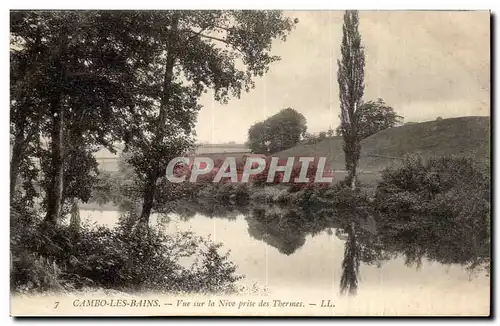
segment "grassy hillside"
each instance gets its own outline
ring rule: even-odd
[[[360,162],[360,171],[378,171],[408,153],[417,153],[425,157],[451,155],[456,155],[472,157],[479,163],[487,163],[490,159],[490,117],[460,117],[413,124],[384,130],[363,140]],[[274,155],[282,157],[295,156],[327,156],[334,169],[344,169],[344,154],[342,148],[343,141],[341,137],[333,137],[314,144],[301,144],[297,146],[275,154]]]

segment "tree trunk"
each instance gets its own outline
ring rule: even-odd
[[[18,177],[20,165],[21,165],[23,148],[24,141],[23,132],[19,130],[16,133],[14,142],[12,150],[12,155],[10,165],[10,200],[12,201],[14,195]]]
[[[351,189],[353,192],[356,188],[357,177],[356,166],[353,166],[351,172]]]
[[[170,90],[173,77],[173,70],[176,59],[176,53],[173,51],[175,47],[175,38],[177,33],[180,14],[177,10],[173,16],[170,31],[166,41],[167,47],[167,54],[165,72],[163,86],[163,93],[161,101],[157,130],[155,141],[156,144],[163,142],[166,125],[167,111],[170,100]],[[153,164],[153,170],[149,175],[145,188],[143,205],[139,222],[145,225],[148,225],[151,212],[153,207],[157,181],[160,174],[161,165],[158,158],[152,158],[156,160]]]
[[[53,62],[54,67],[53,84],[52,86],[53,92],[50,99],[50,109],[52,122],[51,131],[50,170],[48,174],[49,181],[47,187],[47,212],[45,218],[46,225],[56,225],[60,218],[63,199],[64,163],[64,129],[65,122],[64,118],[63,97],[63,91],[66,75],[66,67],[64,64],[69,43],[68,35],[69,31],[63,26],[60,39],[59,49],[54,51]]]
[[[51,170],[49,174],[49,181],[47,191],[47,212],[45,217],[45,221],[55,225],[60,217],[62,201],[63,187],[64,158],[63,153],[64,149],[63,142],[64,118],[64,113],[62,108],[60,94],[54,96],[51,103],[52,122],[51,143]]]
[[[70,220],[70,230],[72,237],[73,240],[76,240],[79,236],[80,232],[81,220],[78,202],[77,199],[72,199],[71,217]]]
[[[359,160],[359,152],[358,148],[359,144],[358,128],[357,109],[357,103],[355,100],[352,104],[353,109],[349,111],[350,121],[351,121],[352,143],[351,153],[350,154],[352,158],[351,167],[351,189],[353,192],[356,188],[357,171],[357,167]]]
[[[157,177],[158,176],[152,175],[147,179],[149,179],[144,191],[144,199],[140,217],[139,222],[145,225],[149,225],[149,218],[153,207],[154,201],[154,197],[156,189],[156,183]]]

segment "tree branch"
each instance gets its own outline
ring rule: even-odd
[[[246,53],[241,49],[235,45],[231,43],[224,39],[216,37],[203,34],[199,33],[198,36],[203,37],[224,43],[231,46],[234,49],[245,55]]]
[[[191,30],[188,31],[194,34],[194,35],[187,39],[188,43],[190,41],[196,37],[200,35],[209,27],[205,27],[200,30],[201,31],[195,32]]]

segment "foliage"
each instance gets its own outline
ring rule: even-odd
[[[311,144],[315,145],[321,141],[327,139],[327,133],[325,132],[321,132],[317,135],[310,133],[307,132],[303,135],[301,143],[304,144]]]
[[[118,162],[118,172],[100,171],[96,181],[92,189],[91,202],[101,206],[109,203],[115,206],[125,214],[130,214],[132,211],[134,216],[140,213],[140,198],[142,191],[140,184],[137,180],[138,178],[134,170],[127,161],[131,158],[131,154],[122,152],[119,157]],[[138,218],[131,219],[126,218],[127,222],[137,222]]]
[[[127,151],[134,155],[129,161],[135,169],[144,203],[141,221],[148,220],[155,196],[157,180],[162,177],[164,163],[191,148],[193,143],[192,135],[201,94],[209,89],[213,89],[215,99],[224,103],[232,96],[240,96],[242,90],[250,90],[253,86],[253,78],[264,75],[271,63],[280,59],[270,53],[273,39],[284,40],[297,21],[284,17],[280,11],[15,11],[11,13],[11,133],[13,144],[11,179],[11,193],[15,194],[18,175],[36,178],[24,170],[26,160],[40,159],[42,169],[45,194],[34,194],[28,183],[23,195],[45,196],[47,222],[55,225],[61,217],[65,199],[79,198],[84,201],[88,200],[92,183],[95,177],[95,159],[90,155],[102,145],[113,151],[113,143],[123,139]],[[50,147],[43,148],[40,143],[42,139],[50,141]]]
[[[365,58],[364,49],[361,43],[361,37],[358,29],[359,23],[359,15],[357,11],[347,10],[344,15],[343,34],[341,49],[342,58],[338,62],[338,70],[337,77],[339,86],[339,90],[341,127],[343,135],[344,143],[343,149],[345,154],[345,158],[346,168],[349,172],[348,178],[352,183],[352,188],[355,188],[356,178],[356,171],[358,164],[361,149],[360,142],[362,138],[359,129],[356,117],[358,111],[362,104],[362,99],[364,92],[364,74]]]
[[[119,46],[109,35],[114,35],[118,30],[98,11],[12,11],[11,16],[11,133],[13,137],[13,154],[11,162],[11,188],[14,193],[18,175],[28,178],[23,186],[34,179],[44,186],[46,193],[33,195],[44,196],[47,210],[46,219],[53,224],[58,222],[65,199],[79,198],[84,201],[88,200],[93,179],[96,173],[96,162],[92,155],[101,145],[112,150],[112,143],[120,138],[121,124],[127,114],[125,107],[134,106],[130,91],[134,67],[129,66]],[[38,181],[38,175],[27,175],[22,162],[36,160],[40,163],[43,179]],[[42,141],[49,141],[51,146],[43,146]]]
[[[274,40],[284,40],[297,22],[275,11],[15,11],[11,15],[10,81],[11,199],[11,284],[14,291],[72,290],[86,286],[140,290],[219,293],[235,291],[239,277],[228,255],[219,253],[221,246],[187,232],[170,235],[147,224],[151,210],[162,213],[180,211],[186,220],[197,213],[234,219],[238,212],[246,215],[250,234],[290,255],[306,242],[306,237],[334,227],[347,233],[341,288],[353,293],[357,287],[360,262],[368,263],[379,262],[388,254],[403,254],[408,264],[419,264],[424,257],[443,263],[460,263],[472,268],[490,263],[490,180],[488,174],[464,158],[405,159],[402,165],[384,170],[373,202],[359,189],[352,191],[340,185],[282,183],[283,173],[278,173],[270,187],[264,187],[268,169],[253,178],[253,185],[212,182],[216,169],[200,178],[200,182],[173,184],[164,177],[165,166],[171,158],[186,154],[193,144],[194,128],[201,94],[213,90],[214,99],[223,103],[253,88],[255,78],[262,76],[278,58],[270,53]],[[359,20],[357,11],[347,11],[344,17],[343,36],[338,74],[344,152],[351,179],[355,179],[362,139],[380,130],[394,126],[399,119],[392,108],[380,100],[362,103],[364,54],[358,29]],[[306,137],[306,120],[299,112],[289,108],[249,128],[249,142],[254,152],[271,153],[292,147]],[[118,227],[113,229],[80,223],[77,200],[117,203],[123,212]],[[113,144],[120,140],[126,145],[120,164],[120,173],[98,173],[94,153],[103,146],[114,152]],[[374,236],[360,226],[373,215],[378,219],[379,234]],[[437,119],[429,128],[452,136],[447,127],[452,121]],[[288,204],[293,209],[267,205],[261,202]],[[313,164],[307,174],[313,180],[317,167]],[[70,225],[62,223],[71,207]],[[300,168],[295,164],[291,178],[298,176]],[[195,259],[188,267],[180,262],[187,258]],[[179,200],[188,200],[192,206],[179,204]],[[318,138],[334,135],[331,129]],[[136,221],[143,222],[144,229],[136,228]],[[421,148],[430,148],[432,144],[422,142]],[[398,147],[395,152],[406,152],[408,148]]]
[[[287,108],[261,122],[259,122],[251,126],[248,132],[248,140],[247,145],[249,146],[253,153],[264,154],[274,153],[294,146],[299,143],[306,133],[306,120],[304,116],[292,108]]]
[[[355,117],[357,122],[358,130],[361,139],[366,138],[378,132],[388,128],[394,127],[403,122],[403,118],[395,113],[393,108],[386,104],[383,100],[379,98],[375,101],[369,101],[361,105],[356,112]],[[341,125],[337,127],[336,132],[337,136],[342,136],[343,134],[342,126]]]
[[[408,263],[420,264],[422,256],[443,263],[456,263],[473,266],[489,260],[490,232],[490,181],[488,172],[476,166],[471,159],[454,157],[432,158],[425,162],[420,156],[411,156],[405,158],[401,165],[386,169],[378,186],[374,204],[379,214],[379,222],[384,231],[384,239],[394,251],[404,253]]]
[[[299,177],[302,167],[302,166],[296,157],[295,159],[291,171],[290,177],[286,183],[284,180],[284,171],[276,171],[274,178],[271,182],[267,182],[270,167],[271,159],[267,157],[266,161],[266,165],[263,171],[251,177],[252,184],[257,186],[282,184],[290,187],[291,192],[306,188],[315,187],[324,187],[328,185],[328,183],[315,182],[317,170],[318,170],[318,161],[316,160],[309,162],[308,168],[306,174],[306,178],[310,181],[306,182],[296,182],[295,179]],[[287,159],[279,159],[277,163],[278,166],[283,166],[287,164]],[[326,176],[330,175],[329,171],[324,171],[323,175]],[[324,170],[327,170],[326,166]]]
[[[429,223],[428,211],[417,220],[405,220],[403,208],[386,212],[380,204],[386,204],[384,200],[380,202],[371,198],[359,188],[354,191],[336,183],[325,189],[319,188],[304,189],[291,193],[285,186],[249,187],[250,199],[247,205],[229,206],[224,200],[218,202],[212,198],[200,198],[196,203],[184,201],[171,210],[187,219],[197,214],[213,218],[235,219],[243,214],[248,224],[248,233],[255,239],[263,241],[286,255],[291,255],[305,244],[307,237],[326,231],[339,237],[345,243],[340,286],[342,294],[356,294],[360,281],[360,264],[381,266],[384,261],[403,255],[408,263],[417,266],[424,258],[437,261],[444,264],[462,263],[471,269],[489,267],[489,256],[485,254],[489,244],[489,229],[484,227],[472,227],[442,220],[434,224]],[[418,165],[410,165],[404,173],[400,173],[398,179],[403,175],[417,175],[419,170]],[[419,201],[425,206],[433,202],[425,198]],[[438,206],[434,206],[431,215],[439,213]],[[464,172],[468,169],[467,164],[456,170]],[[478,242],[475,246],[473,238]]]
[[[130,162],[136,170],[143,189],[143,206],[140,218],[141,222],[147,224],[157,193],[157,181],[165,175],[164,168],[172,158],[185,154],[195,144],[192,135],[197,113],[200,108],[198,100],[202,94],[210,89],[214,91],[214,100],[226,103],[231,96],[240,97],[242,90],[248,91],[254,86],[252,78],[261,76],[266,72],[270,64],[280,58],[270,54],[273,39],[284,41],[296,22],[283,16],[280,11],[144,11],[139,13],[140,19],[136,19],[136,13],[123,14],[126,18],[117,17],[118,24],[123,25],[127,33],[123,36],[123,46],[129,48],[138,44],[147,51],[148,55],[131,51],[128,59],[145,63],[144,72],[147,77],[146,89],[138,89],[134,96],[144,99],[147,103],[134,113],[125,138],[126,148],[132,150],[134,156]],[[129,45],[130,37],[136,42]]]
[[[456,155],[472,157],[476,163],[486,165],[490,160],[491,147],[490,142],[490,135],[491,131],[489,117],[463,117],[459,118],[444,119],[439,122],[431,121],[391,128],[367,138],[362,141],[362,150],[359,165],[360,172],[357,177],[361,183],[368,183],[374,187],[379,178],[379,173],[368,174],[361,171],[380,171],[393,162],[395,158],[401,158],[408,153],[419,153],[425,158],[436,156]],[[313,145],[309,145],[303,142],[290,149],[274,154],[280,157],[300,156],[305,157],[326,157],[334,170],[345,170],[344,158],[342,137],[332,137]]]
[[[237,268],[228,259],[228,254],[219,254],[220,245],[195,236],[190,231],[169,236],[159,229],[149,229],[147,236],[135,237],[123,227],[112,229],[102,226],[82,224],[79,238],[71,238],[72,227],[63,225],[52,228],[47,237],[47,231],[42,229],[40,222],[26,229],[23,223],[14,223],[11,245],[13,257],[11,282],[14,290],[21,291],[73,290],[86,286],[142,291],[149,290],[171,292],[187,292],[192,291],[217,293],[237,290],[236,283],[241,277],[235,274]],[[181,265],[181,259],[196,257],[195,262],[188,266]]]
[[[218,251],[222,246],[222,244],[205,243],[203,248],[199,250],[201,254],[192,265],[190,269],[186,270],[178,279],[177,290],[185,292],[206,293],[214,293],[218,294],[235,292],[238,288],[234,285],[243,277],[235,274],[236,270],[236,266],[229,261],[229,252],[221,256]]]
[[[287,187],[273,185],[275,186],[259,187],[252,187],[250,193],[250,198],[253,202],[282,204],[285,203],[290,199],[289,194]]]
[[[248,187],[246,183],[214,183],[202,188],[198,194],[199,197],[206,199],[212,199],[216,201],[222,201],[243,202],[247,201],[249,196]]]
[[[118,178],[118,174],[105,171],[100,171],[99,175],[92,189],[91,200],[99,205],[103,205],[111,202],[115,202],[114,198],[115,199],[120,190]]]
[[[35,291],[61,291],[65,289],[65,282],[61,278],[61,268],[56,263],[34,253],[30,253],[22,252],[19,256],[15,256],[12,262],[11,275],[11,284],[12,288],[21,293],[27,293]]]

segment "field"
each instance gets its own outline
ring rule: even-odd
[[[413,153],[422,155],[424,157],[453,155],[471,157],[479,164],[487,166],[490,160],[490,117],[460,117],[405,125],[384,130],[363,140],[359,165],[360,180],[365,183],[371,183],[377,180],[380,171],[385,167],[398,162],[404,155]],[[282,157],[297,156],[326,156],[328,161],[332,166],[334,170],[344,170],[345,157],[342,148],[343,141],[341,137],[331,137],[313,144],[301,144],[273,155]],[[336,176],[340,181],[346,174],[342,172],[337,172]]]

